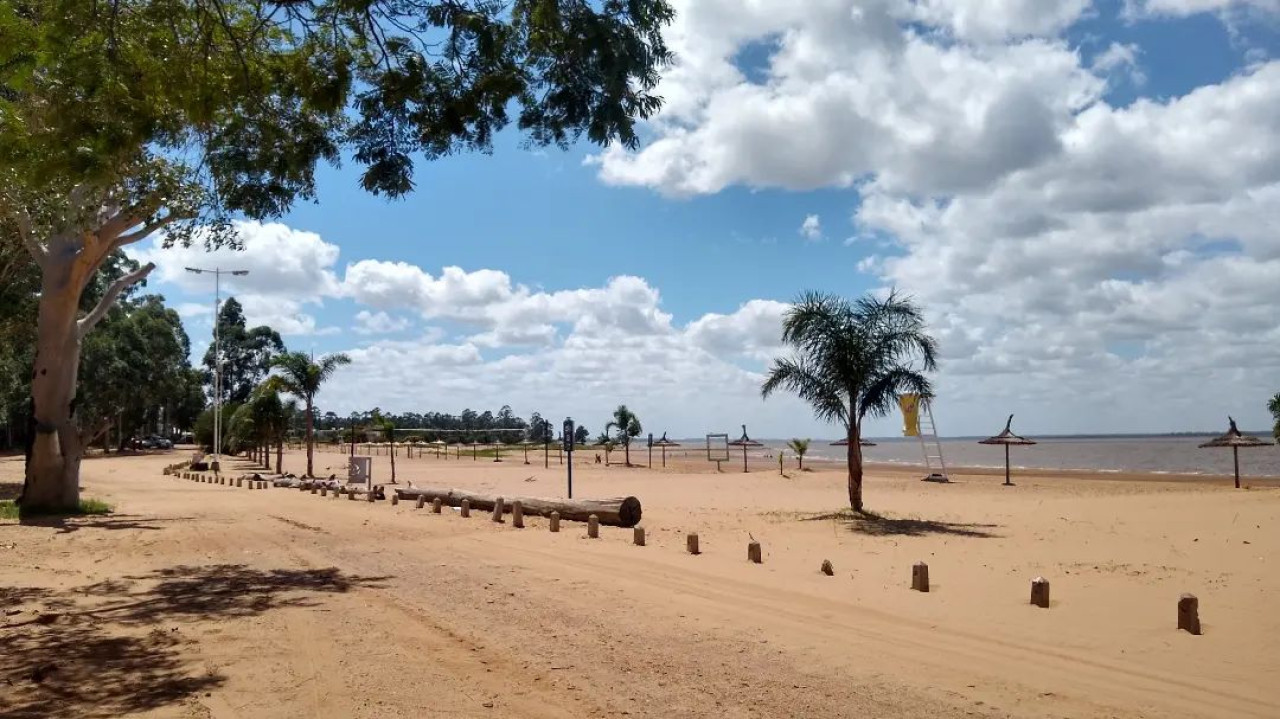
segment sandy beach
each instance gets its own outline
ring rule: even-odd
[[[115,514],[30,526],[0,522],[0,682],[0,715],[16,717],[920,717],[1272,717],[1280,715],[1280,634],[1276,482],[1247,480],[1248,490],[1229,489],[1230,480],[1065,473],[1014,476],[1017,487],[1003,487],[993,473],[956,473],[949,485],[919,482],[918,473],[872,466],[865,497],[881,519],[853,521],[845,512],[844,473],[828,463],[781,476],[761,458],[747,475],[730,462],[719,475],[695,459],[670,460],[667,470],[575,465],[576,496],[636,495],[643,502],[647,547],[633,546],[631,530],[604,526],[594,541],[577,522],[552,535],[540,517],[521,530],[481,515],[324,498],[295,490],[250,491],[161,476],[162,467],[186,456],[174,453],[87,459],[83,494],[115,505]],[[562,496],[564,468],[534,451],[527,466],[518,452],[503,462],[399,458],[399,481],[527,496]],[[1199,596],[1204,635],[1176,631],[1176,602],[1184,591]],[[1030,581],[1040,575],[1051,582],[1051,608],[1029,605]],[[928,594],[910,590],[911,565],[927,561],[933,583]],[[0,458],[0,484],[20,482],[22,459]],[[342,472],[343,456],[321,451],[316,473]],[[746,561],[751,537],[763,544],[763,565]],[[700,533],[702,555],[685,553],[687,532]],[[301,469],[302,453],[290,451],[285,469]],[[377,457],[374,470],[386,481],[386,457]],[[835,565],[832,578],[818,571],[824,558]]]

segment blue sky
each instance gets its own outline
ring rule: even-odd
[[[210,283],[181,273],[183,264],[249,266],[254,274],[232,287],[253,320],[279,327],[293,349],[350,352],[357,361],[319,399],[324,409],[485,410],[509,401],[519,414],[574,415],[594,428],[619,401],[636,408],[649,429],[687,436],[749,425],[760,436],[834,436],[793,399],[761,401],[756,390],[788,300],[807,288],[854,296],[894,285],[921,300],[944,347],[937,412],[943,434],[979,434],[1016,410],[1023,432],[1216,430],[1230,411],[1251,427],[1265,424],[1264,397],[1280,388],[1279,336],[1280,236],[1273,223],[1279,208],[1280,8],[1273,0],[1016,1],[994,6],[974,0],[825,0],[806,3],[680,0],[668,38],[681,57],[658,88],[668,104],[648,125],[639,151],[581,146],[568,151],[522,149],[517,132],[499,135],[492,155],[463,155],[418,165],[416,193],[391,203],[358,190],[356,165],[321,172],[318,203],[301,205],[274,225],[245,224],[246,251],[236,256],[142,246],[137,252],[161,265],[149,284],[182,310],[199,354],[207,341]],[[893,433],[894,419],[873,421],[871,433]]]

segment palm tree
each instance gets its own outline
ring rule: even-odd
[[[788,442],[788,447],[797,455],[800,470],[803,471],[803,457],[806,454],[810,444],[811,439],[802,439],[794,438]]]
[[[630,467],[629,452],[629,446],[632,438],[637,437],[642,433],[642,427],[637,416],[627,408],[626,404],[620,404],[613,414],[613,418],[605,427],[605,436],[609,433],[610,429],[617,428],[619,441],[624,445],[626,467]]]
[[[1276,439],[1280,440],[1280,393],[1276,393],[1268,402],[1268,409],[1271,413],[1275,421],[1273,428],[1273,434]]]
[[[316,362],[308,354],[301,352],[286,352],[273,358],[270,365],[280,373],[271,378],[275,388],[296,396],[304,402],[306,415],[307,477],[313,477],[314,422],[313,409],[315,396],[324,382],[329,379],[338,368],[351,362],[350,358],[345,354],[340,353],[323,356]]]
[[[892,412],[901,393],[915,393],[925,402],[932,398],[932,385],[922,372],[936,370],[937,341],[928,335],[920,308],[909,299],[892,292],[883,300],[867,295],[852,302],[831,294],[808,292],[801,295],[785,315],[782,340],[796,351],[792,357],[775,359],[761,391],[766,398],[779,388],[790,390],[809,403],[819,419],[844,425],[848,444],[848,493],[852,510],[863,511],[863,469],[860,441],[864,418],[882,416]]]

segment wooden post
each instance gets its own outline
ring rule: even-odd
[[[437,497],[438,498],[433,499],[432,506],[432,513],[438,514],[442,514],[442,508],[443,504],[441,499]]]
[[[335,488],[331,495],[330,495],[333,499],[337,499],[339,498],[341,494],[341,490]]]
[[[355,501],[355,493],[353,492],[348,492],[347,495],[349,501]]]
[[[821,571],[824,575],[829,576],[833,576],[834,572],[832,563],[828,560],[823,560],[821,567]]]
[[[916,562],[912,568],[912,589],[921,592],[929,592],[929,582],[928,565],[923,562]]]
[[[512,504],[512,509],[513,521],[512,526],[515,528],[524,528],[523,513],[523,508],[520,501],[514,501]]]
[[[686,543],[687,551],[690,554],[696,555],[700,554],[699,545],[699,538],[697,533],[688,533]]]
[[[497,497],[495,501],[491,518],[493,522],[503,522],[504,506],[504,499],[501,497]]]
[[[1042,577],[1037,577],[1032,580],[1030,603],[1041,608],[1049,608],[1050,604],[1050,583]]]
[[[460,516],[467,519],[470,515],[470,501],[465,499],[460,503]]]
[[[550,516],[549,528],[550,532],[557,533],[560,531],[560,515],[558,511],[553,511]]]
[[[397,494],[393,493],[392,492],[391,501],[391,505],[394,506],[398,505],[399,499]]]
[[[415,509],[420,509],[424,506],[426,498],[425,495],[420,495],[417,499],[415,505]]]
[[[1186,631],[1193,635],[1201,635],[1201,625],[1198,613],[1198,599],[1194,594],[1184,593],[1179,597],[1177,615],[1178,629]]]
[[[317,490],[318,491],[316,486],[312,485],[310,488],[310,493],[314,495],[315,494],[317,494]]]
[[[645,531],[643,527],[638,526],[633,529],[633,543],[637,546],[646,546]]]
[[[235,486],[238,488],[243,487],[243,482],[244,482],[243,478],[238,478],[234,481],[236,482]]]
[[[328,487],[326,486],[322,486],[320,492],[320,496],[324,497],[328,495]]]
[[[371,503],[375,501],[375,494],[372,488],[369,489],[366,495],[367,502]]]
[[[748,559],[750,562],[758,564],[762,563],[762,555],[760,542],[752,541],[748,545]]]
[[[593,514],[588,517],[588,537],[594,539],[599,537],[599,517]]]

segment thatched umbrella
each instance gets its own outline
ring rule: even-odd
[[[830,446],[848,446],[849,443],[847,439],[843,439],[830,443]],[[868,447],[877,446],[877,444],[866,440],[860,439],[859,443],[861,447]]]
[[[1034,441],[1014,434],[1011,430],[1011,423],[1014,415],[1010,414],[1004,429],[1000,434],[980,441],[979,444],[996,445],[1004,445],[1006,466],[1006,477],[1004,486],[1014,486],[1010,479],[1010,471],[1009,448],[1012,445],[1031,445],[1038,444]]]
[[[441,440],[437,440],[427,443],[437,448],[436,449],[436,455],[439,460],[441,453],[442,446],[444,450],[444,457],[447,461],[447,448],[448,444],[447,441]]]
[[[529,447],[537,445],[535,443],[528,440],[524,440],[519,443],[524,451],[524,464],[528,465],[530,463],[528,459],[528,455]]]
[[[661,447],[662,465],[665,469],[666,463],[665,452],[668,447],[677,447],[681,446],[680,444],[668,439],[665,431],[661,438],[653,442],[652,446],[656,446]]]
[[[1231,447],[1233,451],[1234,471],[1234,480],[1235,488],[1240,488],[1240,475],[1238,453],[1240,447],[1251,447],[1270,446],[1271,442],[1250,436],[1242,435],[1239,431],[1233,418],[1229,417],[1229,429],[1227,433],[1198,446],[1202,448]]]
[[[760,447],[764,445],[751,439],[747,435],[745,424],[742,427],[743,433],[741,438],[727,443],[729,446],[742,447],[744,466],[744,473],[748,472],[747,461],[747,450],[751,447]]]

